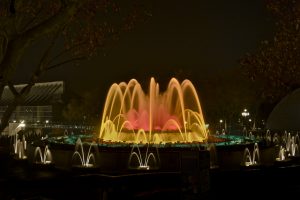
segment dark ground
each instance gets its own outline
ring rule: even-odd
[[[98,174],[92,171],[88,172],[80,170],[71,170],[67,171],[57,169],[52,166],[48,167],[34,166],[30,165],[26,160],[15,160],[3,147],[0,151],[0,200],[17,200],[21,199],[34,200],[79,199],[184,199],[252,199],[271,198],[275,199],[280,198],[285,199],[294,198],[300,194],[300,166],[292,163],[288,163],[284,166],[275,165],[266,167],[262,166],[257,168],[249,169],[243,168],[234,171],[218,169],[210,170],[210,176],[209,191],[194,192],[189,185],[184,182],[180,173],[161,173],[157,172],[147,173],[132,173],[127,175],[105,174]]]
[[[287,166],[277,166],[263,167],[255,169],[244,169],[232,171],[214,171],[210,173],[211,179],[211,189],[209,193],[209,199],[219,199],[225,197],[228,199],[262,199],[260,198],[269,199],[279,199],[277,198],[287,199],[294,198],[298,196],[300,192],[300,165],[289,165]]]

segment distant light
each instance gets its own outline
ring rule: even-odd
[[[250,122],[253,120],[249,119],[249,123]]]
[[[22,127],[21,128],[26,126],[25,121],[23,119],[20,124],[19,123],[18,127]]]
[[[223,120],[221,118],[219,122],[222,123],[223,123]]]
[[[16,120],[13,120],[13,123],[16,123]]]
[[[246,110],[248,109],[243,109],[245,110],[241,113],[243,117],[246,117],[250,115],[250,113]]]
[[[46,122],[48,125],[49,121],[50,120],[45,120],[45,124]]]

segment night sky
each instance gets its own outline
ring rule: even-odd
[[[68,87],[77,92],[85,91],[94,88],[102,88],[105,94],[111,84],[115,82],[128,81],[132,78],[136,78],[140,82],[148,84],[151,76],[154,76],[161,85],[167,83],[171,77],[177,76],[181,79],[187,78],[198,83],[198,80],[205,79],[217,70],[228,69],[237,66],[237,60],[247,52],[253,51],[261,41],[271,37],[274,25],[270,16],[265,8],[262,0],[191,0],[187,1],[177,0],[157,0],[153,2],[152,11],[152,17],[142,24],[139,24],[133,31],[123,34],[118,41],[108,45],[104,51],[99,56],[88,61],[83,62],[80,66],[69,66],[51,71],[41,79],[44,81],[61,80],[65,80]],[[17,78],[20,82],[25,80],[20,73]]]

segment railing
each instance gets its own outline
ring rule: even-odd
[[[96,130],[96,127],[91,125],[78,125],[62,124],[52,124],[48,123],[50,124],[45,123],[47,124],[26,124],[26,128],[41,128],[39,129],[47,128],[51,128],[68,129],[78,129],[89,130],[91,131]]]

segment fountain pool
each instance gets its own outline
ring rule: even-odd
[[[113,84],[110,88],[107,95],[103,111],[99,132],[99,134],[74,135],[53,137],[49,136],[45,141],[52,151],[54,162],[57,164],[64,161],[64,165],[72,166],[72,161],[78,157],[82,166],[86,167],[90,165],[87,158],[92,158],[93,163],[97,163],[100,169],[121,171],[119,170],[128,169],[128,160],[138,160],[138,167],[148,169],[148,161],[156,162],[156,160],[160,160],[158,169],[173,171],[184,169],[182,162],[186,159],[192,159],[195,164],[196,165],[209,167],[209,153],[206,148],[208,143],[213,143],[217,146],[232,146],[248,144],[258,142],[254,139],[243,136],[223,135],[214,136],[208,134],[207,126],[204,119],[200,102],[199,97],[194,86],[188,79],[180,83],[175,77],[171,79],[165,91],[161,93],[159,84],[151,77],[148,92],[144,92],[141,85],[137,80],[133,79],[127,83],[123,82]],[[90,146],[96,146],[99,152],[98,156],[83,151],[83,145]],[[158,150],[155,154],[148,151],[149,146],[154,146]],[[74,146],[79,146],[77,141],[80,141],[80,147],[74,153]],[[69,152],[63,157],[59,154],[66,154],[65,152]],[[208,163],[204,166],[200,163]],[[55,154],[58,154],[57,158],[55,158]]]

